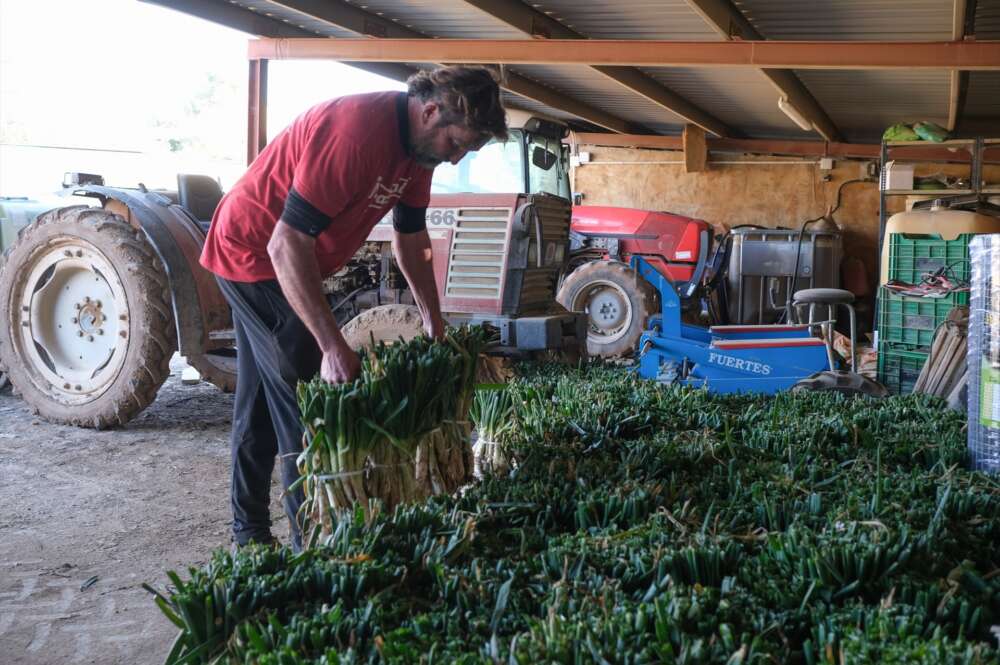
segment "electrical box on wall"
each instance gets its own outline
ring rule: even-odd
[[[824,157],[820,159],[819,166],[820,170],[824,171],[828,171],[833,170],[834,166],[834,161],[832,158]]]

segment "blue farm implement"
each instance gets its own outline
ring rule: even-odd
[[[771,394],[791,388],[831,390],[853,394],[883,395],[885,389],[862,376],[833,367],[833,355],[824,340],[811,334],[818,324],[754,325],[725,325],[706,328],[681,322],[682,300],[693,297],[699,286],[695,281],[680,284],[680,294],[673,284],[642,257],[633,257],[631,267],[660,293],[661,312],[650,317],[647,328],[639,340],[639,374],[645,378],[705,388],[714,393],[756,393]]]

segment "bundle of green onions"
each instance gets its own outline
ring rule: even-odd
[[[514,429],[514,403],[511,394],[506,387],[501,385],[481,388],[477,390],[473,399],[470,416],[477,433],[477,439],[473,447],[475,476],[481,477],[487,474],[501,474],[507,472],[511,466],[509,455],[505,448],[505,439]]]
[[[490,334],[481,327],[450,329],[439,343],[423,337],[390,345],[380,343],[369,348],[362,357],[360,376],[352,383],[333,385],[318,378],[298,386],[298,399],[304,427],[304,449],[297,460],[306,497],[304,521],[322,534],[330,533],[334,512],[361,506],[369,518],[377,499],[387,511],[402,503],[422,500],[432,495],[453,492],[472,479],[471,423],[468,418],[474,390],[477,359]]]

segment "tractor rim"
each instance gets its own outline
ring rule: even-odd
[[[19,357],[24,359],[28,376],[38,389],[62,404],[78,405],[96,400],[112,385],[123,365],[128,347],[129,323],[127,299],[119,277],[110,260],[92,244],[79,238],[57,238],[34,257],[16,282],[11,315]]]
[[[573,310],[587,312],[589,321],[589,337],[596,342],[603,344],[613,343],[626,335],[631,324],[633,315],[629,297],[622,287],[612,281],[594,281],[580,291],[573,305]]]

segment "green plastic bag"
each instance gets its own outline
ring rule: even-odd
[[[949,134],[947,130],[933,122],[921,122],[915,124],[913,128],[916,134],[923,140],[935,142],[942,142],[947,140]]]
[[[884,141],[916,141],[920,140],[920,136],[908,125],[903,123],[898,123],[886,129],[882,137]]]

